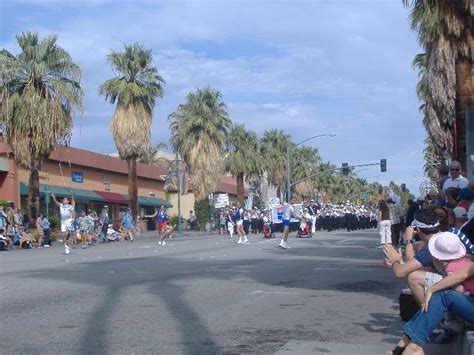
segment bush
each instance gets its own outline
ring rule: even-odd
[[[209,200],[207,199],[203,199],[203,200],[196,202],[195,203],[194,208],[197,221],[197,228],[200,230],[204,230],[206,225],[206,224],[210,218],[209,207]]]
[[[52,215],[48,216],[48,219],[51,225],[51,229],[58,228],[60,225],[60,219],[59,215],[55,214],[56,215]]]

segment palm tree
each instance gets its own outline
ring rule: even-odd
[[[430,123],[450,132],[446,139],[447,150],[465,166],[466,157],[465,110],[474,107],[474,94],[472,86],[472,51],[471,37],[472,27],[470,2],[466,0],[402,0],[403,4],[411,9],[411,28],[418,32],[418,39],[426,54],[426,81],[428,90],[429,100],[427,120],[436,122]]]
[[[257,177],[262,170],[261,167],[261,159],[259,153],[259,144],[257,136],[253,131],[246,130],[244,124],[234,124],[229,132],[227,139],[227,153],[224,160],[224,164],[225,170],[235,176],[237,181],[237,199],[240,203],[244,202],[245,195],[244,184],[244,178],[248,180]]]
[[[316,174],[318,165],[321,162],[321,158],[317,149],[310,147],[297,147],[292,150],[291,159],[291,163],[292,181],[297,181],[310,176]],[[314,177],[294,186],[294,190],[299,196],[308,197],[314,194],[316,177]]]
[[[137,158],[145,154],[150,144],[151,127],[153,110],[155,106],[156,98],[162,98],[164,81],[153,64],[151,50],[145,48],[137,43],[130,45],[125,45],[123,52],[113,51],[107,57],[108,62],[117,76],[104,82],[99,89],[99,94],[104,95],[105,99],[116,106],[110,126],[120,157],[128,163],[129,203],[133,216],[137,216],[138,206],[137,176],[136,167]]]
[[[193,188],[197,201],[207,198],[208,194],[216,191],[223,172],[223,157],[227,134],[232,124],[228,114],[226,106],[222,101],[221,93],[214,89],[207,87],[203,89],[198,89],[194,92],[187,95],[186,103],[179,105],[177,111],[169,115],[169,125],[171,133],[170,144],[181,156],[188,166],[192,179]]]
[[[260,143],[264,169],[267,171],[269,181],[273,186],[277,188],[277,194],[281,199],[282,195],[281,193],[286,183],[287,177],[286,154],[288,146],[291,148],[293,144],[290,136],[281,130],[273,129],[265,131]]]
[[[40,39],[38,33],[32,32],[26,32],[15,36],[21,50],[19,54],[15,55],[4,49],[0,51],[1,99],[0,121],[6,125],[6,137],[18,162],[29,170],[28,211],[30,218],[36,219],[39,208],[39,172],[45,160],[58,142],[63,141],[68,141],[71,135],[74,114],[82,110],[83,91],[80,83],[81,79],[81,70],[72,60],[69,54],[62,48],[57,45],[57,36],[53,35]]]

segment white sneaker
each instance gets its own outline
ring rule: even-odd
[[[159,240],[158,245],[160,245],[161,247],[162,243],[161,240],[160,242]]]
[[[49,245],[44,245],[44,248],[49,248],[51,246]]]
[[[164,241],[162,241],[161,245],[164,246],[166,245],[166,242]]]
[[[249,240],[245,237],[244,242],[243,240],[243,244],[249,244]]]
[[[83,244],[82,249],[86,249],[87,247],[88,246],[84,245]]]
[[[282,240],[279,245],[279,247],[284,248],[282,249],[287,249],[287,245],[285,241]]]
[[[243,242],[241,238],[240,237],[237,243],[239,244],[242,244]]]

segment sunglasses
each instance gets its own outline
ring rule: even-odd
[[[459,171],[459,169],[449,169],[452,171]]]

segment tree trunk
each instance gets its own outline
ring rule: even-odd
[[[128,185],[129,205],[133,218],[136,219],[138,215],[138,197],[137,174],[137,165],[135,156],[127,159],[128,167]]]
[[[467,158],[466,143],[466,127],[465,114],[467,109],[472,109],[474,106],[474,94],[472,84],[472,63],[470,58],[462,57],[457,60],[456,65],[456,120],[457,140],[455,141],[454,154],[455,158],[461,163],[463,172],[466,171]],[[471,172],[467,172],[469,176]]]
[[[244,174],[243,172],[239,172],[236,177],[237,189],[237,198],[240,204],[243,204],[244,202],[245,197],[244,182]]]
[[[30,219],[30,224],[33,225],[36,221],[38,215],[39,209],[39,171],[36,169],[30,171],[29,181],[28,194],[28,215]]]
[[[277,187],[277,197],[281,200],[279,201],[283,202],[283,199],[281,193],[281,188],[279,187]]]

